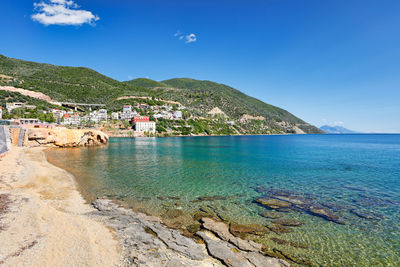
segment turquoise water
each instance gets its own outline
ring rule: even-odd
[[[292,257],[301,258],[316,266],[400,266],[400,135],[292,135],[286,136],[194,137],[172,138],[112,138],[106,147],[49,150],[48,154],[49,160],[73,173],[83,191],[89,198],[105,196],[145,208],[149,213],[162,214],[173,207],[191,214],[206,204],[224,218],[240,223],[254,223],[270,226],[273,220],[260,215],[271,210],[254,202],[257,197],[283,195],[304,200],[314,206],[322,207],[338,217],[343,224],[336,223],[306,210],[279,211],[283,218],[300,220],[304,225],[290,228],[290,233],[271,233],[253,238],[265,244],[270,250],[277,249]],[[308,248],[301,248],[275,242],[274,238],[304,244]],[[208,201],[199,201],[203,196],[218,196]]]

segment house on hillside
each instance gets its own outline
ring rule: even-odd
[[[135,116],[137,115],[136,111],[132,111],[132,106],[130,105],[124,105],[123,108],[121,115],[121,119],[124,120],[130,120]]]
[[[111,115],[111,119],[114,120],[119,120],[120,118],[120,114],[117,112],[112,112]]]
[[[137,132],[142,132],[155,133],[156,129],[156,123],[150,120],[148,116],[135,116],[131,121],[133,125],[134,122],[134,130]]]
[[[108,116],[107,115],[107,110],[105,109],[100,109],[98,112],[98,117],[99,121],[106,120],[107,120]]]
[[[18,108],[37,109],[35,105],[26,105],[25,103],[16,102],[12,103],[6,103],[6,108],[9,114],[12,110]]]
[[[81,117],[78,115],[73,115],[65,114],[64,117],[64,124],[69,125],[79,125],[81,122]]]
[[[181,120],[183,118],[182,111],[178,110],[179,111],[173,111],[173,114],[172,115],[174,119]]]

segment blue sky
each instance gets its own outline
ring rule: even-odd
[[[17,0],[2,0],[0,22],[0,54],[12,57],[61,65],[86,66],[118,80],[126,80],[139,77],[161,80],[178,77],[187,77],[224,83],[271,104],[284,108],[313,125],[336,124],[355,130],[367,132],[400,132],[400,1],[396,0],[259,0],[228,1],[222,0],[158,0]]]

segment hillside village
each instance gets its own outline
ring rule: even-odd
[[[236,134],[240,132],[235,128],[235,122],[218,108],[215,108],[208,112],[208,118],[195,117],[191,114],[189,109],[181,105],[171,105],[167,104],[157,105],[151,105],[144,103],[139,103],[135,105],[126,104],[122,106],[122,109],[114,111],[108,110],[104,107],[93,109],[92,106],[103,106],[96,104],[84,104],[88,107],[88,111],[77,104],[69,103],[65,107],[43,109],[31,104],[19,102],[11,102],[5,104],[5,108],[0,107],[0,118],[4,124],[34,125],[41,126],[62,126],[70,128],[100,128],[110,131],[112,136],[151,136],[160,135],[164,136],[179,135],[197,135],[220,134]],[[222,131],[214,133],[214,129],[207,127],[214,124],[219,126]]]

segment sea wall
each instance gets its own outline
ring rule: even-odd
[[[24,145],[29,146],[45,146],[68,147],[74,147],[89,146],[106,144],[109,139],[108,135],[100,131],[92,129],[76,129],[56,128],[52,129],[42,128],[30,128],[32,129],[27,129],[24,141]]]
[[[10,139],[10,135],[9,130],[7,126],[0,126],[0,157],[6,153],[10,148],[11,143]]]

